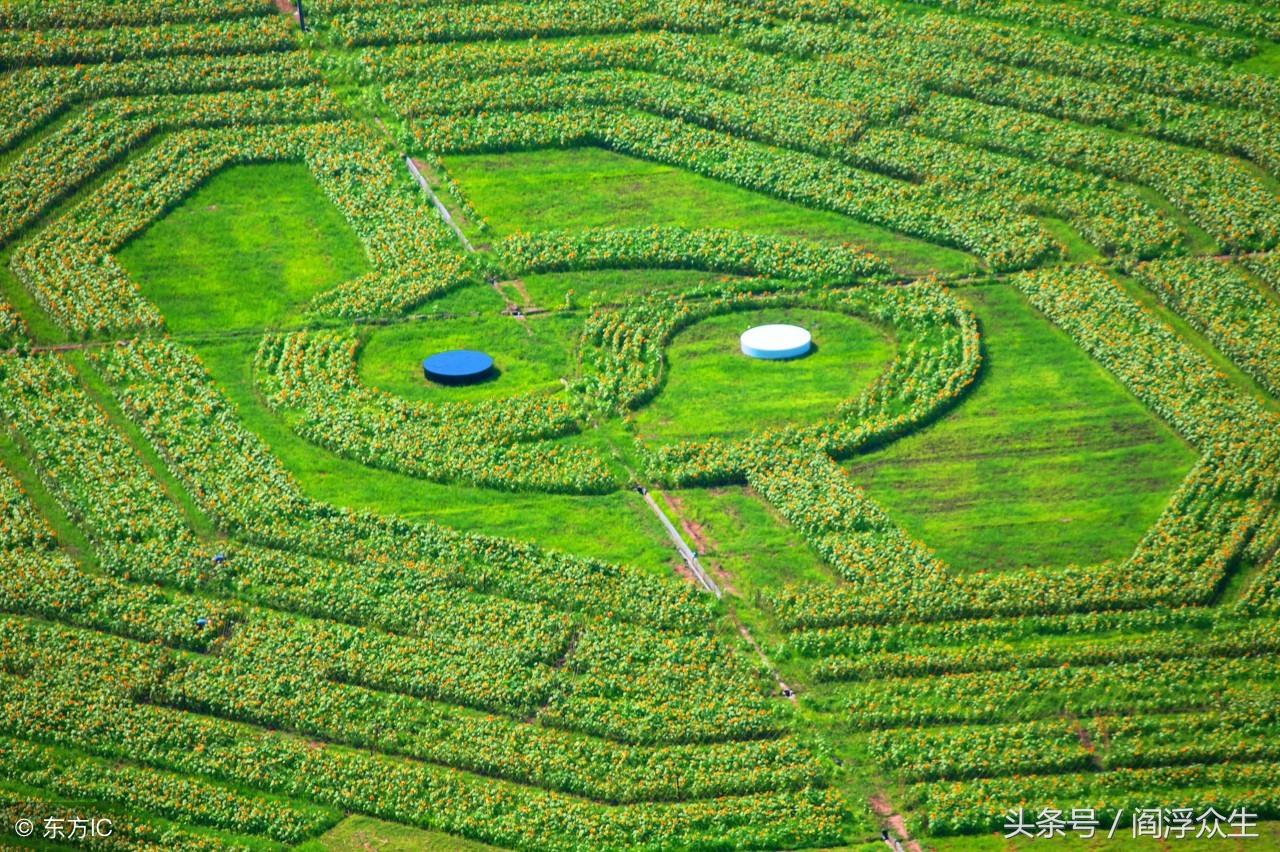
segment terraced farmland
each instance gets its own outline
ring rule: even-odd
[[[171,0],[0,0],[0,847],[170,849],[489,849],[551,850],[1008,849],[1040,843],[1151,850],[1214,827],[1224,848],[1280,848],[1280,8],[1265,0],[404,0]],[[737,349],[748,325],[801,323],[817,349],[794,361],[752,361]],[[489,352],[497,368],[469,387],[427,382],[422,359],[458,348]]]

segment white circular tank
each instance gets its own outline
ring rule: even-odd
[[[772,360],[780,360],[800,357],[808,353],[812,345],[811,334],[802,327],[786,324],[770,324],[751,328],[742,334],[740,338],[741,351],[746,355],[753,358]]]

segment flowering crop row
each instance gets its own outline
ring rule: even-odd
[[[341,14],[328,21],[336,38],[348,46],[437,41],[469,41],[495,39],[546,38],[563,35],[600,34],[641,30],[713,31],[721,29],[740,17],[742,12],[723,0],[662,0],[646,2],[639,0],[583,0],[579,2],[499,2],[425,7],[419,6],[367,7]]]
[[[1280,301],[1272,297],[1238,265],[1210,259],[1190,258],[1141,264],[1134,274],[1171,307],[1186,318],[1234,362],[1274,394],[1280,395]]]
[[[1183,713],[1128,716],[1102,716],[1082,719],[1060,718],[985,726],[948,727],[922,730],[896,729],[872,732],[867,740],[874,759],[908,781],[976,778],[1016,774],[1085,771],[1101,763],[1110,769],[1184,765],[1188,763],[1273,760],[1280,752],[1274,736],[1278,728],[1277,705],[1273,699],[1261,697],[1227,709]]]
[[[221,56],[190,56],[72,66],[31,67],[14,70],[0,79],[0,150],[7,149],[36,128],[49,121],[76,103],[97,98],[255,89],[305,85],[321,80],[321,70],[307,52],[290,52],[269,55]],[[41,8],[33,4],[22,8]]]
[[[793,743],[753,740],[747,742],[635,749],[564,734],[508,719],[460,714],[406,696],[422,694],[487,703],[500,699],[493,692],[487,700],[465,686],[491,674],[495,651],[514,651],[495,636],[473,642],[466,669],[456,670],[434,641],[432,647],[313,621],[295,623],[243,607],[234,612],[207,599],[158,592],[82,573],[68,559],[12,553],[12,571],[0,586],[0,609],[119,633],[143,641],[207,651],[217,646],[218,655],[173,667],[163,663],[147,688],[151,701],[293,730],[360,747],[371,747],[611,801],[639,801],[778,789],[816,782],[815,765]],[[690,734],[652,721],[681,710],[677,695],[717,696],[706,735],[718,742],[740,730],[743,716],[769,717],[737,699],[734,667],[696,665],[685,673],[651,637],[589,627],[571,679],[560,679],[558,690],[611,698],[620,691],[634,694],[630,703],[617,702],[610,720],[626,741],[684,741]],[[574,731],[583,727],[574,697],[561,697],[551,722]],[[666,692],[665,705],[647,712],[633,697]],[[621,669],[617,655],[654,647],[644,663],[629,662]],[[29,636],[21,645],[24,659],[39,659],[42,642]],[[650,722],[643,730],[626,725],[627,714],[641,712]],[[512,686],[521,701],[538,700],[536,688]],[[708,647],[706,660],[733,659],[723,648]],[[775,729],[756,725],[749,730],[752,737]],[[749,769],[747,781],[733,781],[735,773]],[[303,705],[291,700],[294,695],[308,696]]]
[[[11,29],[33,29],[82,26],[88,20],[101,27],[109,26],[191,22],[259,16],[270,14],[270,5],[260,0],[177,0],[160,5],[145,0],[44,0],[40,3],[8,3],[0,8],[0,27]]]
[[[361,384],[355,369],[359,340],[329,332],[299,332],[265,337],[254,362],[259,384],[269,405],[285,414],[292,428],[307,439],[362,463],[441,481],[457,481],[510,490],[528,489],[574,493],[596,493],[613,491],[618,485],[606,463],[595,450],[552,440],[579,431],[571,409],[561,396],[527,394],[496,401],[414,404]]]
[[[881,626],[851,625],[794,632],[787,639],[787,651],[810,659],[833,655],[853,656],[857,654],[913,650],[938,646],[971,646],[994,641],[1017,642],[1055,637],[1089,636],[1099,638],[1109,634],[1147,632],[1153,630],[1207,628],[1216,623],[1215,612],[1201,607],[1166,608],[1154,606],[1146,610],[1073,613],[1062,615],[1029,615],[1010,618],[991,618],[896,624]]]
[[[329,198],[345,216],[364,245],[375,271],[320,295],[313,307],[318,313],[343,315],[364,314],[407,307],[466,278],[466,263],[444,224],[426,212],[406,173],[397,171],[398,159],[369,129],[348,123],[266,126],[180,132],[108,178],[94,193],[18,250],[12,264],[15,273],[54,319],[76,335],[96,335],[118,330],[156,328],[164,321],[110,254],[218,169],[235,163],[287,160],[305,160]]]
[[[1254,55],[1260,47],[1255,39],[1202,28],[1193,28],[1167,22],[1157,16],[1145,17],[1138,14],[1118,16],[1105,9],[1044,3],[1031,0],[924,0],[924,5],[939,9],[947,16],[961,16],[966,19],[987,19],[1020,27],[1027,26],[1128,45],[1183,52],[1224,61],[1234,61]],[[840,21],[844,19],[892,18],[902,14],[894,5],[866,0],[762,0],[751,5],[784,17],[820,21]]]
[[[976,648],[968,647],[922,649],[909,652],[827,657],[814,667],[813,676],[816,680],[843,681],[967,672],[1122,663],[1188,657],[1243,657],[1280,652],[1280,632],[1274,622],[1254,620],[1243,630],[1238,624],[1221,631],[1202,633],[1186,630],[1106,641],[1059,641],[1012,645],[1001,643]]]
[[[739,137],[843,159],[845,151],[863,132],[869,114],[877,105],[842,101],[827,104],[799,93],[766,100],[646,72],[611,70],[586,72],[559,72],[536,75],[526,73],[467,79],[428,88],[418,81],[392,83],[382,90],[383,100],[399,114],[412,117],[436,114],[500,111],[541,111],[584,107],[626,109],[631,108],[720,130]]]
[[[187,824],[208,826],[245,835],[265,837],[283,843],[296,843],[324,831],[341,817],[334,809],[254,795],[206,781],[143,767],[70,754],[49,747],[0,736],[0,772],[7,781],[42,789],[72,800],[87,800],[130,811],[157,815]]]
[[[187,662],[166,679],[162,704],[294,732],[340,744],[394,754],[610,803],[685,800],[798,788],[819,783],[818,764],[791,738],[654,746],[624,745],[496,716],[464,713],[405,696],[321,679],[304,670],[285,675],[268,661],[255,665],[240,661]]]
[[[148,818],[98,805],[94,810],[94,818],[110,820],[111,835],[103,837],[89,835],[84,838],[75,837],[76,848],[111,850],[126,848],[140,852],[163,852],[168,849],[177,852],[224,852],[229,849],[250,849],[247,839],[243,840],[226,835],[215,835],[207,830],[198,832],[184,830],[156,818]],[[0,823],[14,827],[22,820],[28,820],[43,833],[46,819],[51,825],[58,826],[68,838],[74,829],[76,819],[85,820],[86,815],[81,808],[68,806],[63,797],[34,790],[16,792],[0,789]]]
[[[920,185],[849,167],[811,154],[772,148],[678,121],[639,112],[600,113],[592,110],[442,116],[410,125],[422,146],[441,153],[477,151],[594,143],[619,152],[683,167],[704,175],[814,207],[831,210],[941,244],[959,247],[978,254],[996,269],[1018,268],[1061,255],[1063,249],[1033,217],[1009,211],[1007,204],[971,190],[951,190],[940,186]]]
[[[0,675],[0,729],[11,736],[28,737],[180,772],[206,775],[240,785],[428,828],[441,829],[521,849],[564,850],[634,845],[642,842],[684,848],[749,847],[780,848],[830,843],[838,839],[842,812],[834,792],[806,789],[724,797],[684,803],[606,806],[419,763],[319,745],[225,721],[146,704],[136,704],[106,692],[72,688],[54,681]],[[78,679],[90,683],[111,671],[87,654],[76,661]]]
[[[265,124],[312,122],[337,117],[342,109],[329,89],[314,85],[296,88],[190,95],[98,100],[55,131],[20,152],[7,166],[5,185],[0,190],[0,241],[5,241],[88,181],[159,133],[186,127],[226,127]]]
[[[1234,763],[1146,769],[1119,769],[1106,772],[1043,776],[1031,776],[921,785],[908,794],[918,800],[930,832],[939,835],[993,831],[1002,827],[1011,808],[1025,807],[1034,827],[1035,816],[1044,808],[1055,808],[1066,815],[1074,808],[1093,808],[1096,817],[1105,828],[1118,814],[1133,815],[1141,809],[1186,809],[1187,837],[1193,837],[1198,829],[1194,818],[1211,807],[1225,817],[1239,808],[1265,818],[1280,815],[1280,799],[1274,792],[1280,782],[1280,770],[1273,760],[1259,763]]]
[[[150,701],[292,730],[359,747],[370,747],[610,801],[642,801],[766,791],[816,782],[816,766],[792,741],[762,741],[634,749],[498,717],[468,715],[410,698],[406,694],[440,695],[440,685],[472,704],[477,695],[464,687],[489,673],[495,649],[510,651],[496,636],[473,644],[467,670],[458,671],[433,648],[316,622],[292,624],[268,613],[241,608],[234,613],[208,599],[168,595],[80,572],[68,559],[29,556],[18,551],[13,573],[0,584],[0,610],[25,613],[97,629],[108,629],[136,639],[205,651],[217,646],[217,658],[200,658],[176,667],[158,662],[159,671],[147,688]],[[735,697],[737,673],[720,665],[685,673],[661,652],[620,669],[617,655],[657,646],[651,636],[611,632],[592,626],[583,642],[583,657],[574,661],[583,673],[560,681],[558,690],[589,692],[598,699],[620,690],[638,695],[666,692],[666,705],[644,713],[650,723],[643,731],[625,724],[626,715],[643,709],[640,704],[618,702],[610,718],[625,741],[681,741],[689,735],[651,722],[681,708],[675,695],[718,696],[709,713],[723,716],[707,733],[718,742],[734,735],[745,711],[767,720]],[[552,722],[573,731],[582,727],[573,698],[561,699]],[[20,645],[24,659],[40,659],[41,641],[28,635]],[[707,660],[732,658],[725,649],[709,647]],[[537,700],[537,690],[514,688],[521,701]],[[750,736],[774,729],[754,726]],[[233,640],[223,640],[235,619]],[[203,627],[196,626],[197,614],[207,619]]]
[[[1000,23],[933,12],[917,14],[881,6],[881,14],[836,25],[803,23],[744,31],[744,41],[758,48],[793,51],[802,55],[829,54],[834,62],[858,66],[864,46],[871,60],[887,51],[895,55],[914,50],[924,60],[934,50],[944,49],[966,61],[973,57],[993,61],[1001,66],[1033,68],[1047,73],[1128,87],[1133,92],[1167,96],[1277,115],[1280,101],[1280,84],[1274,77],[1134,47],[1096,42],[1082,43],[1065,35],[1029,28],[1013,30]],[[902,71],[910,73],[912,63]]]
[[[270,16],[185,25],[167,25],[147,27],[116,27],[96,30],[75,28],[34,30],[13,30],[0,32],[0,67],[7,68],[36,65],[91,63],[190,54],[225,54],[258,53],[291,50],[295,43],[294,31],[283,16]]]
[[[912,83],[841,67],[830,62],[778,57],[749,50],[725,39],[667,31],[618,34],[607,39],[584,37],[518,42],[501,41],[460,44],[415,44],[363,49],[353,58],[341,62],[367,84],[382,84],[409,104],[439,102],[421,90],[441,85],[439,81],[460,76],[475,80],[519,74],[531,76],[563,75],[604,70],[639,72],[719,90],[770,97],[794,98],[797,92],[809,93],[814,101],[836,101],[864,122],[884,124],[919,106],[922,93]],[[415,81],[420,92],[410,89]],[[768,116],[755,116],[766,123]]]
[[[1220,245],[1232,251],[1280,246],[1280,220],[1275,193],[1243,164],[1213,154],[1191,151],[1154,140],[1105,133],[1094,128],[1077,128],[1065,122],[963,99],[937,96],[907,124],[925,135],[954,139],[1127,182],[1150,186],[1163,194]]]
[[[1101,178],[1088,178],[1059,167],[1030,164],[1016,158],[889,129],[864,130],[864,125],[880,108],[771,90],[750,97],[654,74],[608,70],[534,75],[526,73],[476,79],[449,86],[424,86],[420,83],[394,83],[383,90],[383,96],[396,112],[410,116],[438,113],[598,108],[634,109],[821,156],[892,177],[903,177],[941,186],[952,192],[960,188],[1026,212],[1053,211],[1077,224],[1086,237],[1105,250],[1148,256],[1161,253],[1182,240],[1176,225],[1139,196]]]
[[[0,467],[0,552],[23,550],[44,551],[52,548],[55,544],[53,533],[45,519],[39,514],[21,485],[8,469]]]
[[[691,268],[736,275],[763,276],[814,285],[848,285],[877,276],[888,276],[891,271],[887,263],[864,249],[848,245],[833,246],[722,229],[690,229],[656,226],[641,228],[591,228],[512,235],[495,248],[507,268],[515,274],[622,268]]]
[[[830,700],[842,703],[850,726],[865,730],[933,725],[1007,722],[1036,719],[1068,712],[1079,716],[1121,713],[1149,713],[1220,708],[1265,691],[1280,671],[1280,658],[1273,656],[1211,659],[1191,656],[1167,661],[1146,661],[1090,667],[1061,667],[881,680],[844,685]]]

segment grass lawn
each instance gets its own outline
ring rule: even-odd
[[[418,829],[413,827],[359,815],[351,815],[322,836],[296,847],[301,852],[484,852],[500,848],[452,835]]]
[[[1197,455],[1064,334],[1045,321],[1011,286],[995,285],[961,290],[982,321],[986,363],[979,385],[955,411],[934,425],[847,464],[855,482],[863,485],[898,521],[958,570],[993,569],[1041,565],[1088,564],[1126,557],[1157,517]]]
[[[262,438],[296,478],[307,495],[332,504],[392,514],[412,520],[434,520],[457,529],[509,537],[575,553],[628,564],[656,573],[669,574],[674,553],[660,525],[636,494],[626,490],[603,496],[582,496],[515,493],[457,485],[440,484],[366,466],[342,458],[299,437],[260,400],[252,379],[252,361],[258,345],[257,338],[233,338],[200,344],[196,349],[215,381],[237,407],[244,425]]]
[[[165,316],[169,329],[177,334],[277,326],[290,320],[315,294],[368,271],[368,262],[361,245],[339,211],[329,202],[303,163],[273,163],[229,168],[213,176],[204,186],[119,251],[116,258]]]
[[[640,438],[664,442],[712,437],[738,438],[769,427],[808,424],[832,416],[840,402],[853,398],[882,371],[894,355],[893,345],[882,330],[866,322],[836,312],[799,309],[772,309],[719,315],[700,322],[678,333],[669,346],[667,379],[660,393],[635,415]],[[775,322],[799,324],[811,331],[816,349],[803,358],[785,361],[767,361],[749,358],[740,352],[739,335],[751,326]]]
[[[503,398],[534,391],[562,391],[561,377],[569,377],[573,369],[573,354],[581,328],[581,318],[545,314],[525,321],[499,314],[401,323],[375,328],[361,352],[359,368],[363,382],[407,399],[426,402],[464,401]],[[431,354],[452,349],[480,349],[494,356],[497,377],[473,386],[444,387],[424,379],[421,362]]]
[[[932,244],[832,212],[815,210],[680,169],[592,147],[447,157],[446,166],[477,208],[489,220],[494,240],[515,232],[600,226],[636,227],[656,224],[690,227],[718,227],[837,243],[857,243],[887,258],[903,273],[968,271],[978,266],[974,256]]]

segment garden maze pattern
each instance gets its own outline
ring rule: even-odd
[[[1242,807],[1280,819],[1280,75],[1241,68],[1280,51],[1280,11],[1252,0],[927,0],[567,0],[464,3],[312,0],[307,34],[266,0],[0,0],[0,242],[10,274],[0,318],[0,398],[7,463],[0,476],[0,822],[81,802],[115,822],[110,848],[276,849],[321,836],[351,812],[518,849],[833,847],[879,834],[865,790],[886,790],[919,837],[997,831],[1010,807]],[[308,496],[114,255],[223,168],[264,162],[302,162],[362,244],[370,270],[313,298],[304,328],[263,329],[251,370],[264,403],[300,438],[357,463],[457,486],[598,496],[644,481],[666,487],[749,486],[831,569],[830,583],[781,585],[762,594],[768,655],[802,673],[799,714],[727,624],[726,607],[679,579],[503,538],[325,504]],[[1010,285],[1189,444],[1200,457],[1129,557],[1094,565],[963,573],[949,566],[854,481],[839,462],[944,419],[983,378],[983,337],[965,288]],[[608,227],[516,234],[467,253],[403,166],[406,153],[423,161],[477,234],[488,224],[444,165],[450,155],[590,145],[684,170],[974,255],[977,274],[908,276],[866,250],[714,228]],[[678,331],[713,316],[765,308],[821,310],[855,317],[891,333],[897,353],[878,378],[822,422],[699,441],[638,441],[631,471],[582,434],[598,421],[628,417],[663,390],[666,349]],[[446,404],[411,402],[364,383],[357,369],[365,324],[400,320],[446,294],[522,275],[614,269],[696,269],[720,276],[686,292],[642,294],[582,311],[575,373],[562,391]],[[835,760],[828,738],[856,744],[857,761]]]

